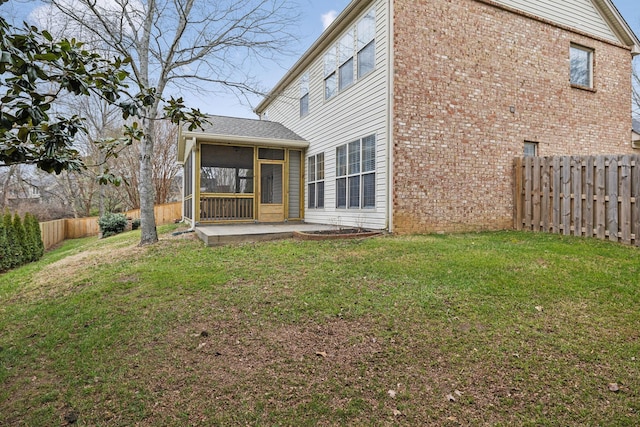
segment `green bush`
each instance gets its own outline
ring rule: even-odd
[[[26,213],[24,219],[24,226],[27,238],[27,243],[31,256],[30,261],[37,261],[44,255],[44,245],[42,239],[39,222],[36,217],[29,213]]]
[[[30,245],[28,245],[27,237],[25,229],[21,217],[16,213],[13,218],[13,226],[16,238],[17,246],[19,247],[20,251],[19,257],[17,261],[19,263],[16,265],[22,265],[30,262],[32,257]]]
[[[123,232],[126,226],[127,222],[126,216],[123,214],[107,213],[99,218],[98,222],[100,229],[103,238],[111,236]]]
[[[4,225],[4,221],[0,221],[0,272],[8,271],[11,267],[9,260],[9,251],[7,239],[6,232]]]
[[[141,220],[139,219],[133,219],[132,222],[132,230],[135,230],[139,228],[141,223]]]
[[[3,225],[6,233],[7,247],[7,261],[10,269],[21,265],[22,261],[22,248],[20,245],[18,234],[14,226],[13,218],[10,212],[7,209],[3,217]]]
[[[4,215],[0,218],[0,273],[30,262],[36,261],[41,258],[44,253],[44,246],[41,236],[39,223],[36,217],[27,212],[23,220],[17,213],[13,217],[7,210]]]

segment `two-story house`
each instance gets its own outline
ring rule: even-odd
[[[512,228],[513,215],[513,158],[524,155],[631,153],[631,59],[640,52],[640,43],[610,0],[353,0],[334,22],[286,74],[256,110],[260,120],[213,117],[211,126],[203,132],[182,132],[179,138],[179,160],[185,164],[185,218],[193,222],[232,220],[282,221],[287,219],[406,232],[453,231]]]

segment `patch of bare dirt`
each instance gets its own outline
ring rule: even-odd
[[[69,294],[80,288],[92,285],[93,270],[97,267],[115,263],[124,258],[141,253],[147,249],[132,245],[107,250],[101,249],[91,250],[68,256],[56,262],[51,264],[34,276],[33,280],[15,295],[14,299],[19,300],[30,299],[36,300]]]

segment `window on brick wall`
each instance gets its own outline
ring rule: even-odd
[[[336,151],[336,208],[360,209],[375,208],[375,162],[375,151],[376,141],[375,134],[338,147]]]
[[[309,73],[305,73],[301,78],[300,83],[300,97],[299,101],[300,107],[300,117],[306,116],[309,112]]]
[[[570,47],[570,81],[572,85],[585,88],[593,88],[593,62],[594,50],[592,49],[572,44]]]
[[[320,153],[316,155],[308,157],[308,202],[307,206],[311,209],[324,208],[324,153]]]
[[[526,141],[524,142],[524,146],[523,155],[526,157],[531,156],[531,157],[539,155],[538,154],[538,143],[536,142]]]

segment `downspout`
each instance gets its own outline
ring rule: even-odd
[[[387,16],[387,38],[388,42],[387,55],[387,82],[388,86],[387,107],[387,166],[387,201],[386,205],[387,209],[387,229],[389,233],[393,232],[394,225],[393,220],[394,211],[393,206],[394,182],[394,154],[393,150],[394,144],[394,131],[393,124],[394,106],[393,102],[394,96],[394,46],[393,28],[394,20],[394,0],[389,0],[389,10]]]
[[[196,139],[194,142],[192,160],[192,181],[193,185],[192,192],[192,221],[190,230],[195,230],[196,224],[200,214],[199,210],[200,190],[200,182],[195,180],[199,177],[199,173],[196,172],[200,165],[199,156],[200,158],[200,152],[199,145]]]

